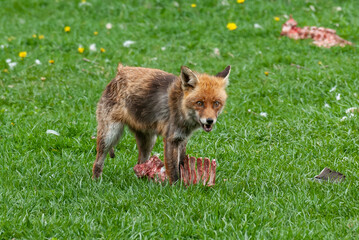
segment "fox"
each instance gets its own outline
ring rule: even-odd
[[[119,62],[116,76],[106,87],[97,105],[96,116],[98,124],[97,129],[97,152],[96,159],[93,165],[93,179],[99,178],[103,171],[105,159],[108,153],[111,158],[115,157],[114,150],[124,131],[125,125],[134,134],[138,150],[138,164],[146,162],[149,158],[158,136],[162,136],[164,144],[164,161],[167,176],[171,185],[176,183],[180,177],[180,165],[183,166],[186,155],[186,146],[189,138],[194,131],[201,128],[206,132],[211,132],[218,116],[222,112],[227,99],[226,87],[228,86],[231,66],[227,66],[224,70],[214,76],[204,73],[198,73],[185,66],[181,66],[181,71],[179,76],[157,69],[138,67],[124,66]]]

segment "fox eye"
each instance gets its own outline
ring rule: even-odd
[[[204,105],[203,101],[198,101],[196,102],[197,106],[203,107],[202,106]]]
[[[214,107],[218,107],[220,104],[220,102],[219,101],[215,101],[214,103]]]

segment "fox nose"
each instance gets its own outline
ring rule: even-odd
[[[206,121],[208,125],[209,123],[209,125],[213,124],[214,120],[211,118],[207,118],[207,120]]]

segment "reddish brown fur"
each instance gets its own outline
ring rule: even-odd
[[[214,76],[196,73],[186,67],[182,67],[180,78],[160,70],[136,67],[123,67],[120,63],[117,75],[107,86],[98,104],[97,111],[98,128],[97,141],[97,155],[93,170],[93,178],[97,178],[101,175],[106,155],[110,152],[111,157],[114,156],[113,148],[117,143],[122,135],[125,124],[135,135],[139,152],[138,163],[142,163],[149,159],[151,151],[158,134],[164,136],[165,161],[166,171],[171,183],[178,181],[180,170],[179,166],[185,157],[187,140],[193,131],[202,126],[205,131],[210,131],[225,103],[227,96],[225,91],[230,70],[229,66],[223,71]]]

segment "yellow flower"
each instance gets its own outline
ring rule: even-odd
[[[264,73],[267,77],[269,74],[269,72],[265,71]]]
[[[84,48],[83,47],[79,47],[78,50],[78,52],[82,54],[84,52]]]
[[[32,35],[33,38],[37,38],[37,35],[35,34]]]
[[[246,1],[244,0],[237,0],[237,3],[244,3]]]
[[[69,26],[65,26],[64,31],[66,32],[70,32],[71,28]]]
[[[55,61],[51,59],[52,60],[49,60],[50,65],[51,64],[54,64]]]
[[[86,0],[83,0],[80,2],[85,3],[86,3]]]
[[[274,17],[275,22],[276,21],[280,21],[280,18],[278,17]]]
[[[96,32],[95,30],[94,35],[97,36],[98,34],[97,30]]]
[[[11,124],[13,127],[15,125],[12,121]]]
[[[19,57],[24,58],[27,56],[27,53],[28,52],[24,51],[19,53]]]
[[[228,23],[227,26],[227,28],[231,31],[236,29],[237,27],[238,26],[234,23]]]
[[[198,5],[195,4],[191,4],[191,7],[194,8]]]
[[[4,69],[3,71],[4,73],[8,73],[9,72],[8,69]]]
[[[40,35],[37,37],[41,40],[44,39],[44,35]]]
[[[104,48],[100,48],[100,50],[103,54],[106,50]]]
[[[322,62],[320,61],[317,63],[320,65],[322,65]]]

